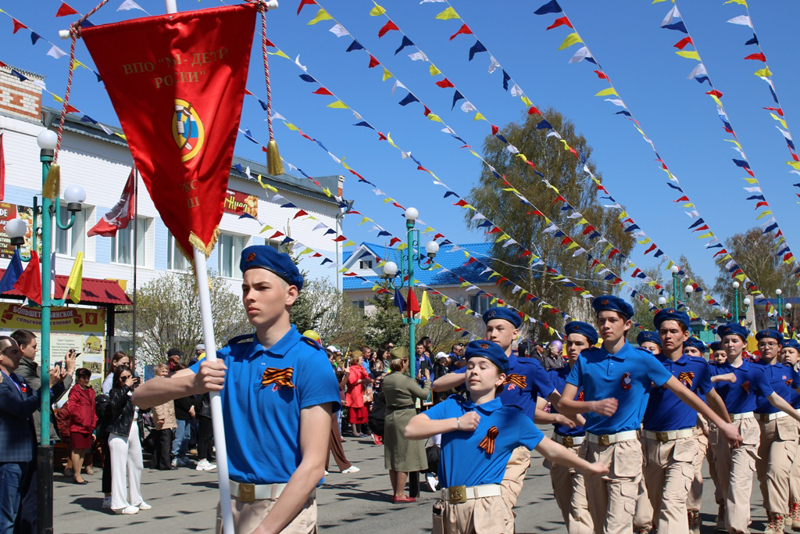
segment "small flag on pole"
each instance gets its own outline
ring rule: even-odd
[[[77,253],[74,264],[65,289],[65,299],[68,290],[69,298],[76,304],[80,302],[82,294],[82,280],[83,258],[83,252],[81,251]]]

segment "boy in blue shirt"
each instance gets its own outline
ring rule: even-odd
[[[443,434],[439,467],[439,480],[442,485],[442,500],[434,506],[434,520],[433,533],[438,534],[490,534],[514,532],[514,517],[510,505],[502,496],[501,482],[512,452],[520,446],[536,450],[550,460],[579,470],[588,475],[604,475],[608,470],[600,463],[590,464],[544,436],[524,413],[516,407],[505,405],[495,396],[502,390],[509,372],[508,358],[500,345],[488,340],[470,342],[466,349],[467,369],[466,385],[470,395],[469,401],[454,396],[413,418],[406,427],[405,436],[409,439],[424,439],[437,434]]]
[[[717,331],[727,355],[727,362],[718,366],[719,373],[735,373],[736,382],[719,382],[715,384],[716,390],[724,400],[732,421],[737,425],[744,440],[742,446],[734,449],[729,448],[712,434],[711,441],[714,452],[718,478],[725,498],[724,520],[729,533],[746,533],[750,522],[750,504],[752,480],[760,438],[760,429],[753,412],[765,401],[799,421],[800,414],[790,406],[788,402],[775,392],[766,375],[764,366],[742,358],[749,331],[738,323],[730,323],[718,327]]]
[[[640,347],[649,351],[656,356],[662,352],[662,344],[658,332],[652,331],[640,331],[637,336],[637,342]]]
[[[338,384],[325,352],[312,340],[301,336],[290,322],[290,311],[303,284],[303,278],[289,256],[266,246],[252,246],[243,249],[241,260],[243,303],[250,322],[256,333],[232,339],[227,346],[217,352],[218,359],[212,362],[207,358],[188,369],[176,373],[170,378],[155,378],[140,386],[134,394],[134,401],[141,409],[161,404],[172,399],[214,391],[221,391],[231,488],[232,507],[236,532],[260,534],[283,532],[317,532],[315,489],[322,481],[328,451],[328,439],[320,439],[320,428],[330,428],[332,413],[339,409],[340,398]],[[218,511],[217,532],[222,532],[221,518]]]
[[[637,436],[651,388],[665,386],[682,401],[721,424],[721,428],[730,440],[735,443],[740,439],[733,425],[726,423],[674,376],[648,351],[632,347],[624,337],[632,326],[633,308],[619,297],[607,295],[595,298],[592,304],[597,316],[598,329],[603,341],[602,348],[584,350],[568,377],[559,408],[562,413],[585,413],[587,439],[583,451],[587,460],[601,462],[610,468],[609,476],[587,479],[587,494],[596,532],[615,533],[630,532],[642,475],[642,448]],[[585,401],[573,400],[582,386]]]

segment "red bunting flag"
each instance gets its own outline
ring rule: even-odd
[[[268,239],[275,239],[284,235],[282,232],[278,231],[277,231]]]
[[[297,10],[297,14],[298,16],[305,5],[311,5],[316,4],[316,0],[301,0],[300,4]]]
[[[569,28],[573,28],[572,24],[566,16],[562,17],[560,17],[555,20],[554,23],[547,27],[546,30],[550,30],[560,26],[565,25],[569,27]]]
[[[135,195],[135,174],[132,168],[120,198],[116,205],[109,211],[103,215],[100,221],[87,232],[88,237],[99,235],[105,237],[111,237],[115,236],[118,230],[127,228],[130,222],[134,217]]]
[[[395,246],[393,245],[402,241],[399,239],[400,238],[394,237],[390,240],[389,245],[389,247]]]
[[[21,29],[28,29],[28,27],[19,21],[13,18],[12,17],[13,25],[13,34],[15,34]]]
[[[324,87],[320,87],[311,94],[322,95],[333,96],[333,95],[328,89]]]
[[[681,50],[689,44],[694,44],[692,38],[690,37],[685,37],[678,42],[674,45],[673,46]]]
[[[767,61],[765,56],[763,52],[758,52],[760,53],[755,53],[747,56],[743,59],[748,60],[756,60],[760,61],[765,62]]]
[[[443,88],[451,88],[455,85],[446,78],[443,79],[435,83],[438,87]]]
[[[450,36],[450,40],[452,41],[457,35],[463,34],[468,35],[473,33],[466,24],[463,24],[459,30],[457,32]]]
[[[393,21],[390,20],[380,29],[378,34],[379,38],[383,37],[384,35],[390,31],[395,30],[399,30],[399,29],[395,24]]]
[[[335,242],[339,242],[344,241],[347,239],[344,235],[341,235],[336,238],[332,240]]]
[[[308,215],[309,214],[305,211],[301,209],[294,215],[293,219],[295,219],[299,217]]]
[[[715,89],[716,90],[713,90],[706,92],[706,94],[714,96],[718,98],[721,98],[723,95],[723,93]]]
[[[62,2],[55,16],[56,17],[60,17],[78,14],[78,12],[66,3]]]
[[[528,111],[528,114],[531,115],[535,114],[542,115],[538,108],[534,106],[531,106]]]
[[[375,57],[370,54],[370,59],[369,63],[368,68],[373,68],[381,63],[375,58]]]
[[[19,277],[14,285],[14,289],[18,290],[30,300],[38,304],[42,304],[42,281],[38,255],[35,250],[31,250],[28,264],[23,272]]]
[[[604,79],[608,80],[609,79],[607,75],[600,70],[594,70],[594,71],[600,79]]]
[[[424,105],[424,116],[427,117],[431,112],[431,111],[428,107]]]
[[[193,246],[209,254],[216,243],[242,107],[257,9],[256,4],[242,4],[138,19],[83,29],[81,34],[103,80],[128,141],[133,158],[160,215],[182,249],[189,254]]]
[[[406,301],[406,305],[409,319],[410,318],[421,310],[420,309],[414,290],[409,287],[408,294]]]

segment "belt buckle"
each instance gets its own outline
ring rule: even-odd
[[[662,443],[668,442],[669,440],[668,436],[668,432],[656,432],[656,440]]]
[[[734,414],[729,414],[729,417],[732,423],[736,421],[735,416],[734,418]]]
[[[563,439],[563,445],[567,447],[573,447],[574,444],[572,436],[565,436]]]
[[[453,486],[448,489],[448,499],[451,504],[456,504],[465,503],[467,499],[466,486],[461,485],[459,486]]]
[[[603,446],[607,446],[611,444],[610,443],[609,435],[599,435],[598,438],[598,443]]]
[[[255,484],[247,483],[239,483],[238,500],[242,502],[255,502]]]

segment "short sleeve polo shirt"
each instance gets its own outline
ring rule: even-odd
[[[300,438],[300,411],[304,408],[331,402],[334,412],[340,408],[338,384],[325,352],[312,341],[302,337],[293,326],[272,348],[265,349],[254,334],[235,338],[216,354],[227,366],[224,387],[221,394],[230,479],[239,482],[262,484],[287,483],[301,461]],[[282,385],[274,381],[262,385],[266,373],[268,378],[279,376],[291,383]],[[200,362],[190,368],[197,373]]]
[[[443,488],[461,485],[470,486],[501,483],[509,460],[514,449],[522,445],[533,450],[545,436],[522,411],[515,407],[503,405],[499,398],[480,405],[456,396],[451,397],[423,413],[432,420],[437,420],[460,417],[468,412],[475,411],[480,415],[480,423],[475,431],[453,431],[442,434],[441,452],[439,466],[439,480]],[[499,430],[495,439],[495,450],[490,454],[479,446],[493,426]]]
[[[553,368],[547,371],[548,375],[559,394],[563,393],[563,390],[566,383],[566,379],[570,372],[568,365],[560,368]],[[566,436],[580,436],[585,435],[585,429],[581,426],[575,426],[573,429],[566,425],[555,423],[553,425],[555,433]],[[583,392],[581,388],[576,395],[575,400],[583,400]],[[550,412],[557,413],[553,406]]]
[[[778,364],[772,365],[760,360],[753,363],[762,366],[770,385],[775,392],[793,406],[797,405],[799,394],[794,390],[800,386],[800,376],[790,365]],[[780,410],[772,405],[765,396],[758,395],[756,413],[776,413]]]
[[[585,414],[586,421],[585,430],[596,435],[612,434],[620,432],[639,429],[648,400],[651,384],[661,388],[673,375],[648,351],[632,347],[626,340],[624,345],[616,354],[611,354],[602,347],[583,351],[565,381],[579,388],[583,388],[585,401],[592,401],[610,398],[616,398],[619,402],[616,412],[610,418],[593,412]]]
[[[673,392],[663,386],[652,390],[643,419],[643,426],[645,430],[656,431],[665,431],[686,429],[695,426],[697,421],[697,412],[678,398]],[[660,355],[656,356],[663,366],[686,387],[695,393],[705,395],[712,389],[708,364],[702,358],[693,358],[683,354],[678,360],[673,361]]]
[[[724,401],[727,409],[730,414],[754,412],[758,404],[757,395],[764,397],[771,395],[774,391],[767,378],[762,365],[758,365],[748,360],[742,360],[742,363],[737,369],[726,362],[718,366],[718,374],[734,373],[736,377],[736,383],[724,382],[717,382],[714,387]]]

